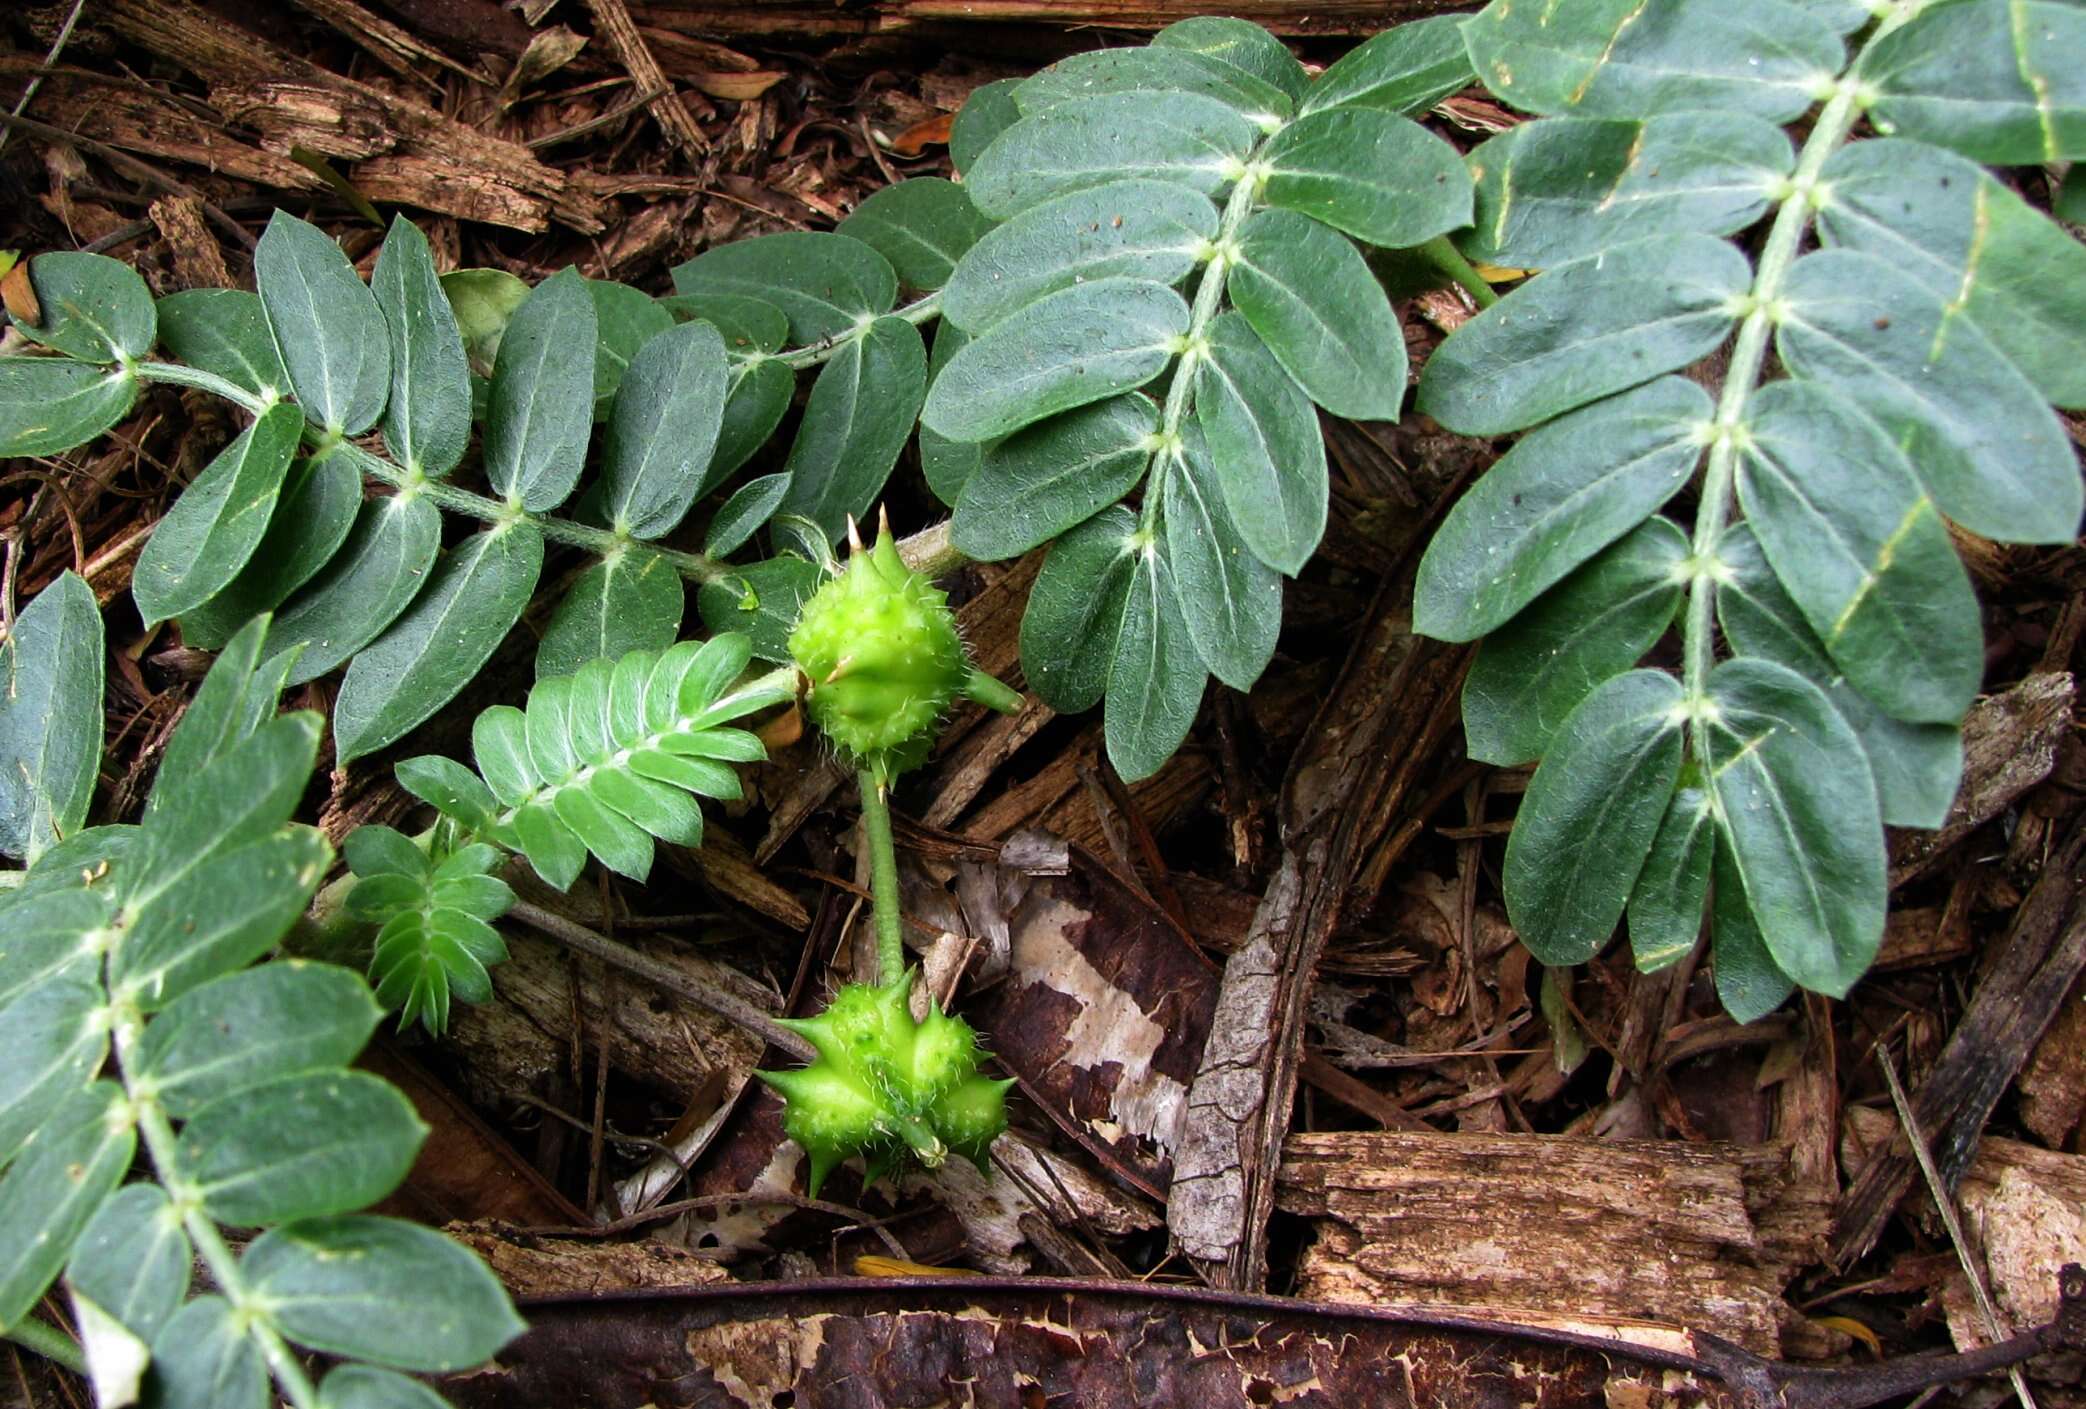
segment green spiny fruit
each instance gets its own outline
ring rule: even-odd
[[[1020,708],[1019,696],[970,665],[944,592],[902,563],[887,521],[881,522],[874,548],[864,550],[850,522],[852,549],[848,563],[805,603],[789,641],[792,658],[810,682],[805,705],[811,718],[835,745],[881,784],[926,759],[936,723],[959,693],[1010,714]]]
[[[814,1197],[833,1167],[855,1154],[866,1156],[872,1171],[882,1171],[909,1151],[932,1168],[954,1151],[984,1168],[990,1144],[1005,1128],[1004,1092],[1012,1083],[979,1076],[980,1053],[973,1030],[962,1019],[942,1013],[931,999],[926,1019],[914,1020],[909,1006],[913,975],[909,970],[891,984],[844,986],[820,1016],[781,1024],[810,1041],[818,1058],[800,1071],[756,1073],[787,1100],[784,1129],[810,1156],[810,1190]]]

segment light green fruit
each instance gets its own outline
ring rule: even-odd
[[[800,1071],[756,1073],[787,1100],[784,1131],[807,1151],[810,1165],[810,1189],[814,1196],[833,1167],[849,1157],[865,1155],[872,1170],[881,1171],[910,1154],[932,1167],[953,1151],[983,1166],[992,1141],[1005,1129],[1004,1091],[1013,1083],[979,1076],[980,1049],[970,1025],[930,1004],[926,1019],[915,1021],[910,1011],[911,972],[889,986],[847,985],[818,1017],[781,1024],[810,1041],[818,1058]]]
[[[935,725],[959,693],[1007,713],[1020,709],[1020,696],[970,666],[944,593],[902,562],[887,523],[883,524],[873,547],[865,550],[858,541],[846,565],[805,603],[788,643],[794,661],[810,682],[805,703],[812,720],[845,755],[884,784],[926,758]]]

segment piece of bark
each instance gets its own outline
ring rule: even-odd
[[[1317,962],[1342,918],[1358,869],[1397,824],[1407,795],[1456,716],[1455,701],[1471,653],[1413,636],[1392,578],[1380,589],[1368,627],[1344,667],[1339,683],[1310,725],[1283,787],[1280,809],[1284,850],[1245,945],[1227,961],[1203,1061],[1192,1089],[1168,1202],[1168,1230],[1213,1286],[1256,1290],[1265,1282],[1265,1227],[1274,1202],[1274,1175],[1296,1088],[1308,994]]]
[[[693,164],[700,165],[710,144],[679,98],[634,22],[623,0],[587,0],[587,7],[594,20],[595,31],[628,72],[639,93],[660,93],[647,109],[669,141]]]
[[[564,1240],[526,1233],[502,1222],[481,1222],[448,1226],[444,1232],[482,1257],[509,1292],[520,1299],[684,1288],[730,1281],[730,1274],[717,1259],[697,1251],[652,1241],[622,1242]]]
[[[2005,692],[1980,699],[1963,722],[1964,773],[1957,797],[1942,827],[1934,831],[1905,830],[1892,832],[1890,882],[1894,889],[1928,870],[1964,836],[1993,817],[2050,774],[2055,765],[2057,745],[2070,726],[2074,686],[2070,674],[2033,674]]]
[[[2063,844],[2051,855],[2038,882],[2016,911],[2015,919],[1949,1041],[1912,1100],[1918,1123],[1932,1144],[1934,1161],[1952,1190],[1973,1157],[1987,1119],[2086,966],[2086,822],[2074,821]],[[1903,1140],[1872,1152],[1835,1210],[1830,1256],[1842,1269],[1867,1254],[1916,1175],[1915,1163]]]
[[[235,288],[220,244],[205,226],[201,197],[168,195],[151,202],[148,214],[168,244],[180,288]]]
[[[552,217],[585,234],[602,232],[608,209],[584,185],[541,161],[523,145],[488,135],[418,103],[321,68],[274,46],[188,0],[109,0],[96,8],[96,19],[125,38],[200,77],[208,87],[210,104],[229,120],[244,122],[260,133],[263,146],[285,155],[296,145],[333,157],[363,162],[350,177],[370,199],[412,204],[423,209],[535,231],[544,230]]]
[[[863,6],[806,5],[797,0],[658,0],[639,9],[640,22],[702,34],[764,38],[867,35],[929,27],[960,33],[996,25],[1029,24],[1061,29],[1101,26],[1114,29],[1151,30],[1211,12],[1207,0],[880,0]],[[1455,0],[1335,0],[1326,4],[1305,4],[1292,0],[1232,0],[1221,12],[1251,20],[1278,33],[1293,35],[1370,35],[1403,21],[1462,8]]]
[[[1454,1311],[1694,1351],[1686,1331],[1707,1330],[1764,1354],[1776,1354],[1787,1309],[1781,1290],[1809,1258],[1826,1216],[1827,1201],[1795,1173],[1786,1148],[1472,1133],[1325,1133],[1292,1135],[1279,1174],[1278,1207],[1319,1220],[1299,1268],[1299,1294],[1320,1300]]]
[[[2086,1262],[2086,1158],[2039,1149],[2023,1142],[1993,1136],[1982,1141],[1956,1192],[1965,1226],[1975,1231],[1996,1302],[2017,1328],[2042,1324],[2055,1314],[2057,1277],[2065,1262]],[[1886,1147],[1898,1136],[1898,1121],[1889,1110],[1853,1106],[1845,1114],[1841,1133],[1846,1156],[1851,1164],[1878,1148]],[[1990,1343],[1959,1270],[1945,1283],[1943,1301],[1953,1338],[1959,1349],[1972,1349]]]
[[[2053,1148],[2061,1148],[2080,1127],[2082,1116],[2086,1116],[2086,984],[2077,985],[2034,1050],[2018,1081],[2019,1111],[2023,1126]]]

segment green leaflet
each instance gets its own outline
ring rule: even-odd
[[[94,594],[83,579],[68,571],[36,597],[15,619],[12,636],[0,644],[0,852],[32,862],[56,842],[83,827],[97,778],[103,734],[103,627]]]
[[[1608,941],[1621,917],[1674,792],[1682,755],[1681,685],[1664,671],[1636,670],[1612,678],[1593,692],[1567,717],[1531,781],[1508,841],[1503,884],[1509,917],[1526,947],[1547,967],[1584,963]]]
[[[973,89],[951,123],[949,149],[952,165],[959,174],[968,174],[977,159],[1000,133],[1020,120],[1021,114],[1013,95],[1022,80],[1018,78],[1002,78]]]
[[[1160,419],[1159,407],[1140,393],[1131,393],[1041,421],[987,447],[977,469],[968,477],[951,522],[951,542],[966,555],[984,562],[1019,556],[1117,502],[1142,479],[1153,452]]]
[[[572,356],[573,347],[590,347],[598,341],[595,301],[577,271],[568,267],[540,283],[515,311],[498,344],[484,428],[484,464],[494,493],[533,512],[555,507],[569,496],[582,468],[593,423],[594,358]]]
[[[1882,933],[1887,893],[1876,787],[1855,734],[1817,687],[1787,668],[1765,660],[1735,659],[1719,664],[1710,675],[1710,698],[1717,711],[1707,722],[1710,782],[1718,801],[1720,841],[1726,842],[1775,965],[1802,987],[1841,997],[1872,961]]]
[[[1415,586],[1415,630],[1445,640],[1473,640],[1503,625],[1540,593],[1662,506],[1690,478],[1699,457],[1702,434],[1713,408],[1707,393],[1691,381],[1673,375],[1549,422],[1523,438],[1458,502],[1426,550]]]
[[[232,1225],[257,1226],[360,1208],[388,1195],[403,1180],[428,1131],[405,1098],[388,1084],[366,1073],[334,1069],[281,1077],[200,1109],[181,1129],[176,1152],[177,1168],[195,1185],[210,1216]]]
[[[1263,127],[1270,127],[1291,115],[1294,107],[1291,95],[1273,83],[1221,59],[1186,48],[1156,45],[1085,51],[1055,62],[1020,83],[1013,92],[1017,106],[1024,115],[1033,115],[1059,103],[1106,94],[1142,91],[1192,92],[1222,102]]]
[[[1181,20],[1160,30],[1151,41],[1154,46],[1190,51],[1219,61],[1270,84],[1294,99],[1301,97],[1310,82],[1306,71],[1281,41],[1259,26],[1237,18],[1204,16]]]
[[[1258,338],[1242,314],[1221,314],[1211,325],[1207,353],[1196,364],[1196,416],[1230,517],[1244,543],[1265,563],[1288,576],[1299,572],[1323,536],[1330,491],[1323,444],[1315,412],[1305,394]]]
[[[1775,571],[1839,667],[1855,686],[1895,717],[1915,722],[1952,723],[1962,717],[1978,690],[1983,674],[1982,630],[1977,601],[1938,512],[1889,435],[1847,401],[1814,383],[1779,382],[1762,389],[1753,400],[1738,486],[1741,505]]]
[[[706,534],[703,551],[708,557],[723,558],[739,549],[777,512],[789,487],[790,477],[786,472],[757,477],[743,484],[731,494],[713,517]]]
[[[606,434],[601,470],[604,513],[615,530],[642,539],[658,538],[679,524],[697,497],[718,438],[727,392],[726,355],[722,338],[708,322],[685,323],[654,336],[637,351],[615,394]]]
[[[232,582],[260,545],[284,484],[303,429],[303,415],[294,405],[278,402],[220,452],[157,523],[133,573],[132,595],[144,620],[152,625],[203,605]]]
[[[1778,123],[1801,115],[1842,68],[1845,54],[1834,26],[1811,5],[1752,0],[1742,5],[1656,4],[1633,0],[1590,0],[1564,9],[1496,0],[1466,24],[1464,32],[1476,72],[1495,94],[1524,111],[1545,114],[1575,111],[1591,116],[1642,118],[1679,110],[1738,112]]]
[[[369,1039],[381,1012],[356,974],[332,965],[281,960],[212,980],[182,995],[147,1026],[132,1072],[152,1079],[169,1114],[182,1119],[214,1102],[284,1076],[331,1069],[351,1062]]]
[[[871,246],[888,261],[904,285],[923,292],[941,289],[967,251],[992,228],[992,222],[977,212],[964,188],[940,177],[916,177],[874,192],[836,227],[836,232]]]
[[[797,382],[789,366],[778,359],[766,358],[742,364],[734,370],[712,458],[699,490],[699,495],[710,491],[741,466],[765,444],[791,406]]]
[[[641,880],[651,867],[654,837],[694,846],[701,839],[701,815],[688,793],[730,800],[740,796],[739,779],[724,763],[761,760],[766,752],[755,735],[723,725],[785,699],[791,692],[772,678],[733,688],[751,658],[751,642],[744,636],[722,635],[706,643],[684,642],[659,653],[633,652],[615,661],[592,661],[573,676],[539,680],[522,710],[499,705],[480,714],[473,731],[474,759],[501,810],[491,835],[527,857],[547,883],[561,889],[571,885],[589,852],[620,873]]]
[[[168,352],[177,360],[223,377],[265,399],[286,392],[289,382],[258,295],[243,290],[206,289],[181,290],[157,301],[158,336]]]
[[[423,1384],[393,1371],[352,1363],[334,1367],[320,1386],[318,1409],[447,1409],[447,1401]]]
[[[11,356],[0,358],[0,457],[54,455],[94,439],[127,415],[137,398],[137,379],[123,368],[105,370],[90,365],[53,358]]]
[[[543,538],[527,523],[517,521],[480,531],[441,558],[427,587],[409,609],[351,663],[336,701],[333,721],[338,755],[343,763],[394,742],[453,698],[474,676],[521,615],[541,574]]]
[[[1973,163],[1919,142],[1885,140],[1856,143],[1835,155],[1822,172],[1830,195],[1819,215],[1822,234],[1833,244],[1879,257],[1962,311],[2050,401],[2072,409],[2086,408],[2086,247]]]
[[[99,964],[97,957],[82,951],[79,936],[108,922],[109,909],[100,893],[78,889],[40,890],[26,881],[0,911],[6,918],[6,939],[0,946],[0,1009],[44,982],[94,981]],[[77,882],[83,868],[57,869],[76,859],[63,844],[47,853],[33,874],[38,881],[58,876]],[[76,836],[74,845],[82,844],[80,839],[97,840],[94,831]]]
[[[1128,278],[1172,285],[1197,266],[1219,223],[1218,213],[1207,197],[1179,184],[1162,180],[1130,179],[1073,191],[1035,205],[984,235],[956,267],[942,298],[945,319],[963,332],[978,334],[1045,295],[1080,284],[1111,278]]]
[[[414,1371],[454,1371],[483,1361],[525,1328],[491,1273],[475,1257],[431,1229],[392,1218],[351,1216],[309,1219],[262,1235],[246,1252],[240,1267],[290,1339],[314,1349]]]
[[[790,232],[743,240],[710,250],[672,269],[676,292],[691,296],[726,294],[759,300],[781,310],[788,317],[791,340],[804,345],[839,335],[895,307],[898,277],[889,262],[869,245],[841,234]]]
[[[863,517],[882,489],[911,432],[926,392],[926,349],[917,327],[901,317],[881,316],[827,362],[816,379],[785,468],[789,481],[779,511],[801,515],[818,524],[832,541],[842,536],[849,516]]]
[[[955,441],[937,433],[923,424],[918,428],[917,441],[923,475],[931,492],[945,505],[952,507],[958,502],[963,486],[982,460],[983,446],[979,442]],[[936,327],[928,369],[930,388],[956,351],[968,341],[968,334],[945,316]]]
[[[1749,1023],[1775,1010],[1790,996],[1796,985],[1777,965],[1746,896],[1744,883],[1729,846],[1720,836],[1714,848],[1714,898],[1712,906],[1712,960],[1719,999],[1728,1013],[1739,1023]]]
[[[562,597],[543,630],[536,657],[536,676],[571,674],[591,659],[619,656],[636,649],[662,649],[676,639],[685,607],[684,585],[676,568],[659,554],[634,546],[586,568]]]
[[[722,337],[728,354],[736,361],[752,361],[783,350],[789,335],[789,320],[782,310],[755,297],[713,292],[691,295],[671,294],[656,301],[675,318],[682,321],[703,320],[713,325]]]
[[[491,924],[515,903],[512,889],[489,873],[506,859],[494,846],[477,842],[434,857],[391,828],[364,825],[349,836],[344,852],[359,881],[347,896],[346,909],[352,917],[378,927],[370,969],[378,1003],[399,1012],[402,1027],[419,1020],[437,1037],[447,1029],[452,993],[470,1003],[486,1003],[493,995],[487,969],[509,957],[505,943]],[[480,782],[445,758],[416,759],[411,773],[403,763],[399,773],[440,799],[437,805],[470,812],[481,826],[491,826],[492,799]]]
[[[130,1164],[136,1144],[135,1130],[128,1120],[114,1118],[121,1091],[113,1082],[100,1081],[81,1087],[42,1127],[37,1137],[0,1177],[0,1331],[19,1325],[53,1282],[75,1243],[105,1198],[117,1187]]]
[[[1154,775],[1177,751],[1192,728],[1208,677],[1187,630],[1166,558],[1154,543],[1134,552],[1109,674],[1104,712],[1104,738],[1110,761],[1126,783]]]
[[[315,227],[278,209],[255,249],[255,275],[259,296],[291,386],[310,421],[333,435],[357,435],[373,426],[385,408],[390,386],[390,336],[376,300],[335,242]]]
[[[1283,603],[1280,575],[1252,553],[1232,519],[1198,427],[1185,427],[1181,451],[1170,455],[1170,468],[1163,478],[1162,516],[1165,554],[1181,617],[1198,655],[1211,674],[1240,691],[1250,689],[1273,655],[1280,629]]]
[[[2086,157],[2086,75],[2077,59],[2086,49],[2086,13],[2064,0],[2009,0],[2005,3],[1963,3],[1933,6],[1878,42],[1861,67],[1861,76],[1880,90],[1872,112],[1881,130],[1929,141],[1983,162],[2022,165]]]
[[[1024,675],[1034,695],[1060,713],[1077,713],[1099,704],[1106,689],[1137,551],[1134,542],[1138,517],[1120,503],[1105,509],[1059,537],[1051,546],[1031,590],[1020,628],[1020,649]]]
[[[1166,369],[1190,323],[1189,307],[1179,294],[1161,284],[1113,277],[1061,290],[1026,306],[957,350],[927,395],[920,419],[930,430],[954,440],[977,441],[1002,436],[1054,414],[1108,398],[1148,383]]]
[[[402,216],[395,216],[372,272],[371,287],[389,332],[391,386],[383,423],[386,446],[401,465],[439,480],[461,461],[470,437],[472,403],[466,355],[456,316],[439,280],[425,235]]]
[[[780,662],[789,660],[787,641],[804,601],[815,591],[823,574],[818,566],[800,557],[786,556],[738,566],[730,573],[702,584],[697,593],[698,611],[706,627],[715,633],[742,633],[751,641],[754,654],[761,659]]]
[[[1892,719],[1845,679],[1775,576],[1749,526],[1741,525],[1726,534],[1716,553],[1727,574],[1717,585],[1716,611],[1720,625],[1736,651],[1784,665],[1817,685],[1858,736],[1875,777],[1881,814],[1886,824],[1936,828],[1945,820],[1955,795],[1964,760],[1960,730],[1953,724],[1911,724]]]
[[[1305,214],[1374,245],[1404,249],[1471,222],[1471,181],[1460,155],[1449,143],[1406,118],[1365,108],[1335,108],[1306,115],[1284,126],[1268,142],[1261,156],[1271,169],[1263,188],[1266,203]]]
[[[224,698],[226,736],[212,752],[193,746],[177,732],[178,753],[198,766],[196,774],[181,786],[156,787],[130,868],[117,878],[124,909],[134,911],[162,895],[171,885],[191,876],[197,867],[248,842],[270,836],[289,818],[310,776],[321,728],[318,716],[308,710],[281,717],[269,716],[257,727],[243,720],[243,700]],[[110,965],[111,979],[120,979],[138,931],[136,925]],[[236,643],[251,649],[252,637]]]
[[[1794,168],[1795,155],[1787,135],[1767,121],[1737,113],[1683,112],[1636,120],[1564,117],[1520,124],[1474,148],[1467,159],[1475,184],[1474,229],[1457,241],[1467,257],[1500,266],[1539,269],[1565,263],[1635,239],[1687,233],[1726,235],[1750,225],[1767,211],[1780,184]]]
[[[1318,405],[1350,419],[1396,420],[1405,393],[1407,357],[1402,328],[1379,282],[1353,244],[1318,222],[1290,211],[1267,210],[1250,217],[1240,232],[1238,258],[1226,275],[1226,290],[1231,300],[1287,372]]]
[[[88,1299],[138,1337],[149,1342],[178,1310],[191,1281],[191,1247],[168,1197],[157,1184],[132,1183],[108,1198],[81,1233],[65,1271],[74,1294]]]
[[[619,282],[589,279],[584,281],[596,313],[597,340],[594,364],[594,419],[599,422],[608,416],[626,373],[644,347],[676,325],[675,316],[644,292]]]
[[[0,1038],[9,1054],[7,1069],[0,1076],[0,1168],[5,1166],[66,1101],[87,1085],[103,1062],[109,1042],[106,1025],[95,1020],[104,997],[99,986],[85,977],[75,980],[46,981],[0,1009]]]
[[[479,376],[489,377],[493,370],[500,341],[512,317],[532,291],[524,281],[503,270],[487,268],[460,269],[440,276],[440,283],[462,336],[470,369]]]
[[[1378,34],[1328,66],[1305,91],[1299,111],[1306,114],[1336,107],[1358,107],[1415,116],[1473,82],[1471,60],[1462,34],[1463,16],[1439,15],[1399,25]]]
[[[268,1403],[268,1378],[259,1347],[224,1298],[210,1294],[190,1301],[165,1325],[151,1347],[156,1406],[166,1409],[263,1409]]]
[[[1789,271],[1785,296],[1789,311],[1777,331],[1777,350],[1794,375],[1817,380],[1846,395],[1890,431],[1943,512],[1969,530],[2000,542],[2070,543],[2081,518],[2082,492],[2078,465],[2068,439],[2041,396],[1968,319],[1956,317],[1927,289],[1883,260],[1848,250],[1828,250],[1800,258]]]
[[[280,652],[262,660],[261,651],[269,622],[256,618],[225,643],[166,744],[146,808],[148,820],[170,807],[189,811],[193,806],[193,791],[183,786],[273,719],[288,662]],[[254,772],[242,772],[239,789],[226,789],[228,796],[253,791],[258,780],[288,796],[295,782],[272,776],[262,780]],[[270,808],[260,829],[288,816],[292,804],[278,801],[279,812]],[[129,829],[134,837],[143,837],[142,829]]]
[[[1210,196],[1237,177],[1239,164],[1262,135],[1258,125],[1223,102],[1189,92],[1129,91],[1067,101],[1022,119],[1001,133],[966,172],[966,186],[976,207],[988,217],[1002,221],[1050,198],[1074,190],[1130,178],[1166,179]]]
[[[274,647],[303,646],[290,675],[290,683],[301,683],[332,671],[364,647],[403,613],[423,587],[440,547],[441,513],[422,496],[403,494],[365,502],[347,541],[305,589],[284,605],[274,621],[270,639]]]
[[[1597,686],[1633,666],[1664,634],[1682,597],[1689,546],[1685,534],[1667,518],[1652,517],[1588,561],[1486,637],[1465,681],[1462,710],[1469,757],[1507,767],[1539,759],[1571,711]]]
[[[1444,425],[1466,435],[1494,435],[1519,430],[1692,363],[1725,339],[1736,321],[1732,304],[1751,284],[1752,273],[1743,255],[1726,242],[1703,235],[1674,235],[1638,241],[1552,269],[1529,281],[1459,328],[1431,357],[1422,375],[1417,405]]]
[[[1680,783],[1667,807],[1628,902],[1627,925],[1634,960],[1640,972],[1653,972],[1679,961],[1693,949],[1702,926],[1715,846],[1714,808],[1709,792],[1702,785],[1698,769],[1684,764]]]
[[[362,502],[360,476],[344,456],[293,462],[259,544],[230,583],[198,607],[180,615],[184,643],[203,649],[218,649],[249,621],[277,606],[330,562],[355,525]]]
[[[157,322],[153,299],[142,278],[124,262],[97,254],[62,251],[38,255],[29,262],[29,277],[41,310],[41,322],[32,325],[16,319],[15,325],[28,338],[72,358],[96,364],[129,363],[147,355],[156,340]]]

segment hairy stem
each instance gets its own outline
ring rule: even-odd
[[[1860,115],[1859,83],[1850,76],[1840,80],[1814,123],[1761,252],[1709,433],[1709,450],[1691,548],[1693,566],[1688,589],[1683,678],[1695,757],[1707,761],[1709,722],[1708,678],[1714,663],[1713,627],[1715,586],[1722,569],[1716,554],[1730,519],[1738,457],[1744,445],[1746,415],[1763,366],[1772,331],[1782,314],[1781,299],[1784,283],[1814,213],[1819,174],[1832,154],[1843,144]]]
[[[1499,302],[1499,294],[1457,249],[1447,235],[1441,235],[1428,240],[1413,251],[1470,294],[1477,307],[1481,310]]]
[[[78,1343],[58,1329],[31,1317],[0,1334],[0,1338],[11,1341],[59,1365],[75,1375],[85,1377],[86,1369],[84,1355]]]
[[[245,1316],[247,1333],[254,1339],[270,1372],[292,1409],[316,1409],[318,1395],[301,1361],[279,1334],[264,1308],[258,1306],[246,1284],[238,1260],[179,1173],[176,1134],[155,1094],[136,1085],[131,1075],[143,1029],[142,1023],[134,1013],[116,1022],[113,1033],[123,1083],[136,1117],[138,1129],[158,1175],[182,1216],[184,1228],[216,1286],[233,1308]]]
[[[867,320],[848,330],[797,350],[772,355],[795,371],[801,371],[828,361],[844,348],[865,336],[874,320]],[[935,291],[912,303],[897,309],[887,316],[894,316],[918,326],[937,318],[940,313],[941,291]]]
[[[871,867],[871,885],[878,954],[878,981],[885,986],[894,983],[906,970],[894,840],[887,796],[880,782],[866,769],[857,774]]]

